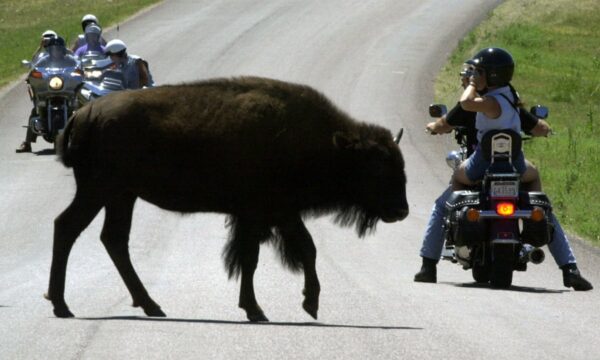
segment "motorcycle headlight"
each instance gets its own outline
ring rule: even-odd
[[[54,90],[60,90],[63,86],[63,81],[61,78],[57,77],[52,77],[49,83],[49,87]]]
[[[85,77],[89,79],[97,79],[101,77],[102,75],[102,71],[100,70],[88,70],[86,71],[85,72]]]
[[[446,162],[449,167],[455,170],[461,164],[463,159],[460,152],[456,151],[450,151],[447,156],[446,158]]]

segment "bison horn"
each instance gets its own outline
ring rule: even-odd
[[[394,141],[396,144],[400,144],[399,143],[402,137],[403,133],[403,128],[401,128],[397,135],[394,139]]]

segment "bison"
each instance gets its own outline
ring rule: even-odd
[[[385,222],[400,221],[408,215],[404,161],[399,148],[389,131],[379,126],[357,122],[338,109],[322,94],[307,86],[258,77],[242,77],[229,79],[213,79],[193,83],[114,93],[83,106],[71,117],[58,144],[58,153],[65,166],[73,168],[77,189],[71,204],[55,219],[53,252],[48,292],[44,295],[52,302],[56,317],[73,317],[64,299],[65,276],[69,253],[76,239],[104,207],[105,218],[100,238],[131,294],[134,306],[140,306],[148,316],[165,316],[159,305],[149,296],[131,263],[128,246],[134,203],[138,197],[165,209],[182,213],[211,212],[227,214],[230,233],[223,255],[229,277],[241,277],[239,304],[250,321],[268,321],[256,300],[253,287],[253,277],[257,264],[260,244],[271,241],[275,243],[284,264],[292,270],[303,270],[305,279],[303,309],[316,319],[320,287],[315,267],[316,247],[303,221],[305,217],[334,213],[340,225],[355,225],[360,237],[373,230],[379,219]]]

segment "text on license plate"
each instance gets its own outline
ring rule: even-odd
[[[518,181],[493,181],[491,184],[491,197],[518,197]]]

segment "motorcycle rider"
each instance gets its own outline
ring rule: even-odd
[[[93,24],[100,26],[100,24],[96,16],[92,14],[87,14],[83,16],[81,21],[82,29],[84,33],[79,35],[72,48],[70,49],[74,52],[81,47],[86,44],[85,30],[88,25]],[[100,44],[105,47],[107,43],[103,37],[100,37]]]
[[[32,56],[32,61],[31,59],[32,64],[34,64],[47,54],[47,50],[46,49],[50,40],[59,36],[57,34],[55,31],[51,30],[47,30],[42,33],[41,37],[40,44]]]
[[[67,50],[65,46],[65,40],[61,37],[54,37],[49,40],[46,45],[47,54],[40,58],[35,65],[37,67],[44,67],[51,63],[56,64],[65,61],[66,57],[72,55],[67,55]],[[37,136],[32,130],[29,119],[25,139],[16,150],[17,153],[30,152],[32,151],[31,142],[36,142]],[[37,115],[37,105],[35,102],[35,97],[32,93],[33,108],[31,111],[30,118]]]
[[[105,48],[100,42],[102,30],[98,25],[92,23],[86,27],[85,32],[85,37],[86,43],[75,51],[75,56],[79,57],[83,56],[86,52],[91,51],[105,52]]]
[[[425,233],[420,254],[423,260],[421,270],[414,276],[414,281],[435,283],[437,279],[437,271],[436,267],[441,255],[444,241],[442,231],[443,219],[445,212],[445,202],[453,191],[450,185],[435,202]],[[555,215],[551,214],[549,219],[554,225],[553,239],[548,245],[549,249],[557,264],[563,273],[563,284],[567,287],[571,287],[580,291],[590,290],[594,287],[583,277],[577,267],[576,260],[568,241]],[[477,143],[476,134],[476,113],[464,110],[459,103],[446,115],[433,122],[428,123],[425,129],[433,135],[437,134],[448,133],[456,126],[466,127],[469,131],[467,133],[467,144],[473,145]],[[538,119],[524,109],[520,107],[519,115],[522,128],[533,136],[547,136],[551,131],[548,125],[544,120]],[[472,78],[463,75],[471,75],[463,70],[461,74],[463,88],[467,89]],[[487,93],[487,89],[479,88],[478,93],[483,94]],[[474,149],[470,146],[468,155],[471,155]],[[467,67],[474,61],[468,61]],[[514,64],[511,57],[509,63]],[[510,70],[509,80],[512,75]],[[475,58],[480,58],[476,54]]]
[[[122,40],[114,39],[109,42],[106,46],[106,52],[114,63],[116,67],[122,71],[125,79],[124,87],[127,89],[137,89],[145,87],[152,87],[154,84],[147,62],[141,58],[135,55],[127,55],[127,46]]]

